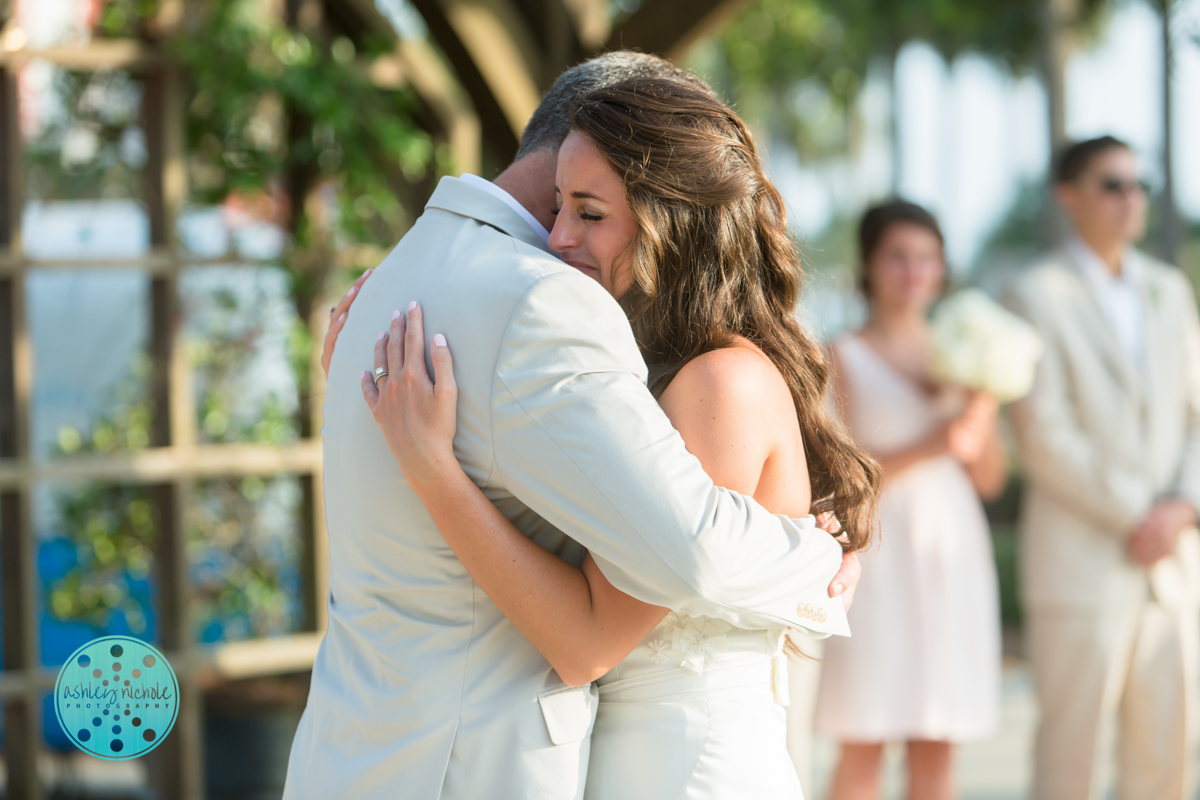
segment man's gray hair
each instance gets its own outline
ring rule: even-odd
[[[545,94],[525,128],[517,155],[518,159],[545,147],[556,153],[571,130],[571,117],[576,99],[594,89],[608,87],[631,78],[656,78],[682,80],[702,87],[707,91],[712,91],[700,78],[664,59],[657,56],[625,50],[602,54],[570,68],[561,74]]]

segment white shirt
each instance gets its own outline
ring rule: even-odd
[[[462,173],[460,179],[489,193],[501,200],[519,214],[542,239],[548,243],[550,233],[530,212],[506,191],[491,182],[476,175],[468,173]]]
[[[1105,314],[1120,344],[1133,363],[1141,363],[1144,346],[1144,311],[1140,288],[1140,265],[1135,251],[1131,247],[1122,255],[1122,269],[1120,274],[1114,276],[1108,266],[1082,238],[1074,234],[1067,241],[1067,249],[1082,267],[1088,283]]]

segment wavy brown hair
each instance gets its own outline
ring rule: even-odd
[[[650,388],[658,397],[685,364],[708,351],[731,346],[739,335],[759,347],[784,377],[791,391],[803,437],[814,502],[813,513],[834,512],[843,525],[848,550],[861,550],[870,542],[875,525],[875,507],[881,475],[880,467],[830,415],[824,400],[829,368],[823,350],[803,331],[795,315],[803,275],[798,248],[788,229],[783,199],[765,175],[749,130],[731,109],[697,85],[669,79],[635,78],[586,93],[575,105],[573,128],[592,141],[621,179],[638,227],[627,254],[634,285],[621,300],[650,370]]]

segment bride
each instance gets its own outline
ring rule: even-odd
[[[572,131],[559,152],[556,177],[557,216],[548,245],[567,263],[600,283],[626,309],[650,373],[650,387],[687,446],[717,484],[752,497],[770,511],[795,518],[816,512],[836,515],[843,525],[845,547],[859,551],[870,539],[880,469],[827,414],[824,402],[827,368],[821,349],[805,335],[793,315],[801,279],[797,248],[789,235],[782,198],[765,175],[748,129],[731,110],[702,89],[680,81],[635,79],[584,95],[577,104]],[[377,385],[363,372],[362,390],[408,483],[421,498],[449,545],[481,588],[570,685],[598,682],[600,695],[586,788],[588,800],[751,797],[767,800],[802,796],[784,744],[785,630],[751,631],[645,604],[613,588],[589,556],[578,569],[532,543],[493,506],[455,460],[456,396],[449,343],[439,334],[431,342],[432,382],[426,370],[422,310],[414,302],[376,342],[374,363],[390,372]]]

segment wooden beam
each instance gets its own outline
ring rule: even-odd
[[[395,41],[394,53],[378,58],[367,67],[367,75],[377,87],[395,89],[410,85],[441,128],[459,171],[477,172],[480,156],[479,120],[467,96],[439,55],[426,41],[400,38],[389,19],[380,12],[373,0],[325,0],[325,11],[328,19],[352,37],[360,39],[370,35]]]
[[[469,98],[433,47],[423,40],[398,40],[395,54],[403,65],[410,83],[444,129],[452,157],[456,173],[468,172],[477,174],[480,170],[482,136],[480,119]]]
[[[311,669],[324,634],[310,632],[270,638],[227,643],[199,651],[190,667],[199,681],[206,684],[224,680],[235,680],[270,675],[303,672]]]
[[[218,257],[201,257],[189,258],[177,257],[169,252],[151,248],[150,253],[126,258],[85,258],[55,259],[23,258],[0,253],[0,276],[10,276],[29,269],[70,271],[91,270],[137,269],[151,276],[170,275],[180,266],[195,267],[227,267],[231,266],[253,268],[278,266],[278,259],[258,259],[233,255]],[[335,253],[339,266],[346,266],[361,263],[365,253],[372,249],[368,246],[350,246]],[[386,256],[386,251],[374,248]]]
[[[17,68],[29,60],[44,60],[68,70],[94,71],[108,69],[128,69],[135,70],[163,63],[163,56],[156,50],[144,42],[133,39],[92,39],[85,45],[72,47],[66,46],[41,49],[23,49],[13,52],[0,49],[0,66]]]
[[[121,452],[82,455],[53,460],[24,463],[12,458],[0,459],[0,490],[46,482],[153,483],[182,478],[240,477],[253,475],[306,474],[320,468],[321,460],[321,442],[311,438],[286,447],[252,444],[176,446]]]
[[[540,87],[548,88],[563,70],[580,60],[591,49],[583,45],[575,17],[562,0],[511,0],[514,6],[518,9],[530,32],[536,39],[541,52],[542,73],[538,76]],[[595,46],[599,46],[604,40],[600,39]]]
[[[227,681],[281,674],[305,672],[312,668],[323,634],[308,632],[267,638],[228,642],[192,648],[186,653],[180,650],[164,649],[164,655],[178,677],[191,676],[199,686],[206,688]],[[0,700],[6,701],[33,693],[40,694],[54,687],[59,668],[36,666],[29,669],[0,672]]]
[[[525,125],[540,100],[542,87],[543,71],[534,38],[509,0],[412,0],[413,5],[423,17],[432,39],[446,56],[459,80],[470,97],[484,131],[500,158],[507,159],[515,155]]]
[[[584,54],[588,54],[600,49],[611,35],[610,3],[606,0],[560,0],[569,15]]]
[[[697,40],[716,29],[748,4],[750,0],[646,0],[641,7],[612,32],[604,49],[611,50],[627,48],[661,55],[674,60],[680,59]]]

